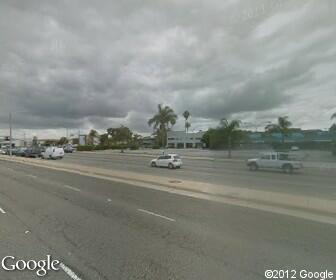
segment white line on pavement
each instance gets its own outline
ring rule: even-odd
[[[67,185],[63,185],[64,188],[70,189],[74,191],[80,192],[81,190],[77,188]]]
[[[37,176],[29,174],[25,176],[30,177],[32,178],[35,179],[37,178]]]
[[[165,219],[172,222],[174,222],[177,220],[161,215],[157,214],[153,212],[148,211],[143,209],[138,209],[138,211],[151,215]]]
[[[76,275],[72,270],[63,263],[61,261],[60,265],[61,269],[72,279],[75,280],[81,280],[81,278]]]
[[[3,210],[4,209],[0,207],[0,211],[2,214],[6,214],[7,213]]]

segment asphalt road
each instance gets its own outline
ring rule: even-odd
[[[185,179],[237,187],[286,193],[311,196],[331,199],[336,198],[336,170],[322,167],[318,168],[306,168],[291,175],[284,174],[280,171],[266,171],[250,172],[246,166],[244,161],[230,161],[232,162],[217,160],[183,159],[184,165],[182,169],[178,170],[170,170],[163,168],[151,168],[149,164],[151,157],[135,155],[119,154],[113,154],[81,153],[67,154],[63,161],[65,162],[117,170],[124,170],[136,172],[143,174],[154,174],[181,180]]]
[[[301,219],[187,197],[89,177],[2,161],[0,167],[0,208],[6,213],[0,212],[0,246],[1,258],[6,255],[22,256],[28,258],[41,258],[47,254],[59,259],[81,279],[264,279],[265,269],[306,269],[312,271],[335,270],[336,257],[336,226],[308,221]],[[39,279],[33,274],[20,272],[13,274],[0,269],[0,279]],[[47,279],[72,279],[63,271],[49,273]]]

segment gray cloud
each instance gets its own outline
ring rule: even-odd
[[[60,129],[66,127],[74,129],[96,127],[100,129],[115,125],[124,124],[139,132],[148,132],[147,119],[155,112],[157,103],[169,104],[180,114],[186,109],[191,111],[195,128],[216,123],[221,117],[237,117],[252,121],[279,114],[289,115],[295,123],[306,126],[326,126],[329,121],[326,117],[332,109],[329,104],[336,102],[334,73],[336,48],[332,40],[335,36],[336,5],[330,0],[317,1],[279,0],[229,1],[190,1],[103,1],[13,1],[5,0],[0,2],[0,95],[0,128],[7,127],[7,112],[14,111],[16,127],[24,129]],[[317,118],[304,112],[324,110]],[[176,127],[182,127],[182,118]]]

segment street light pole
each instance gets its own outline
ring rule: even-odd
[[[12,115],[13,114],[9,113],[9,117],[10,133],[10,149],[9,147],[10,156],[12,156]]]

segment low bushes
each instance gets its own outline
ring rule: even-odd
[[[111,149],[114,150],[124,150],[128,149],[135,150],[139,149],[139,146],[135,144],[128,145],[124,144],[116,144],[114,145],[107,146],[101,145],[94,146],[88,145],[82,145],[77,147],[77,150],[80,151],[90,151],[107,150]]]

